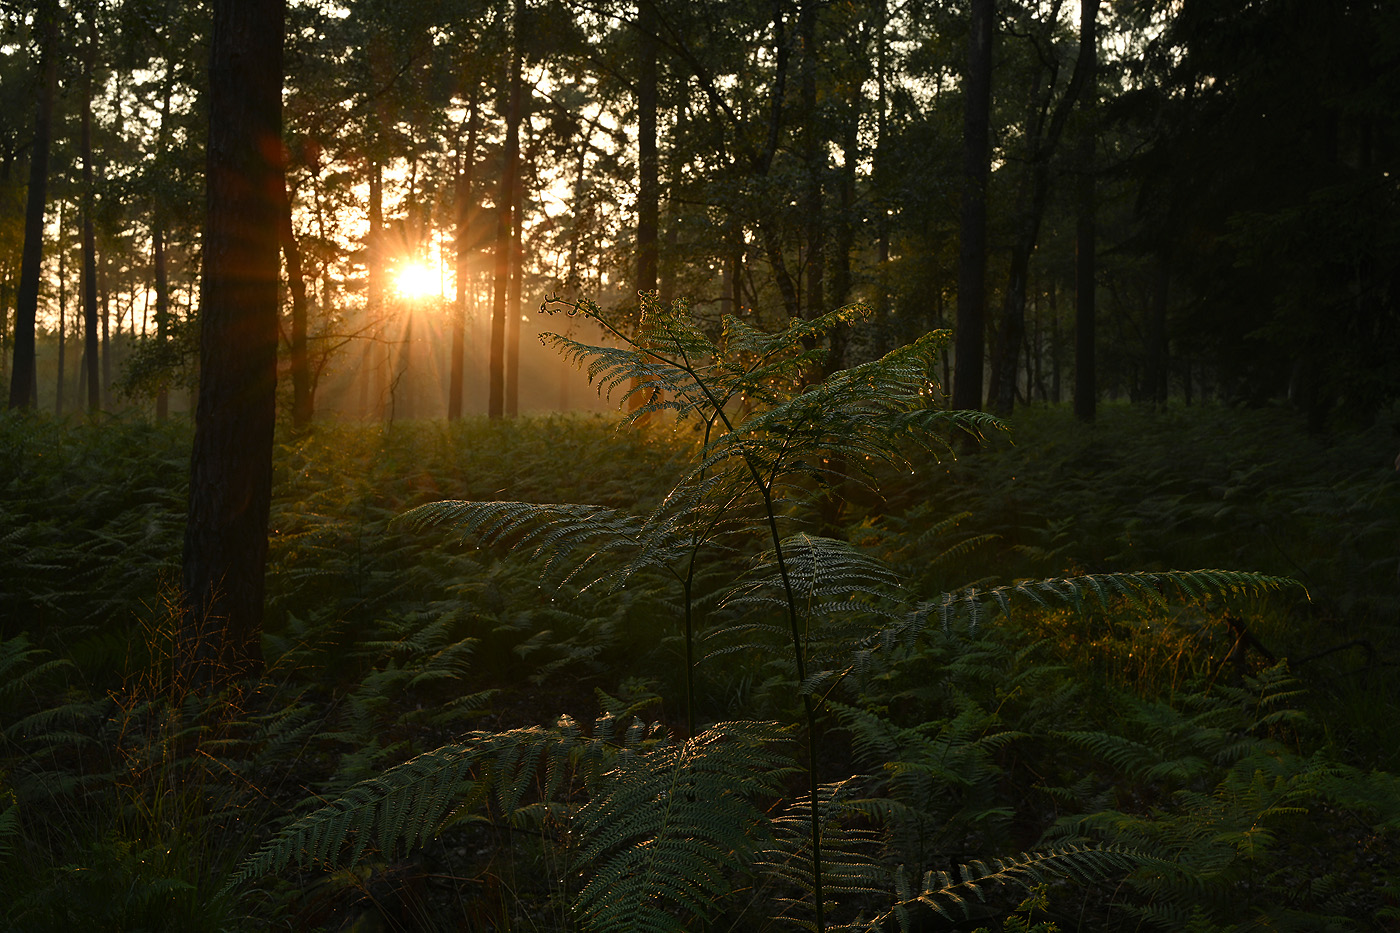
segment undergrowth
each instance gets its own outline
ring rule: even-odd
[[[83,425],[0,417],[0,925],[8,929],[341,929],[358,922],[389,929],[636,929],[690,926],[760,929],[813,923],[810,815],[820,820],[827,926],[914,923],[1012,930],[1379,929],[1397,921],[1394,858],[1400,815],[1393,737],[1396,491],[1387,428],[1315,442],[1277,413],[1177,408],[1156,415],[1108,407],[1092,429],[1055,410],[1028,412],[978,456],[873,470],[869,487],[799,475],[781,512],[811,668],[804,680],[793,671],[782,589],[756,584],[777,571],[771,546],[725,528],[690,582],[697,641],[687,663],[685,589],[665,567],[636,567],[623,588],[608,585],[632,558],[620,551],[569,581],[567,560],[546,575],[523,554],[416,531],[393,519],[427,500],[587,503],[636,517],[659,508],[704,434],[658,420],[627,432],[595,417],[372,427],[328,424],[279,444],[263,681],[214,699],[179,695],[168,667],[166,591],[178,561],[187,428],[129,422]],[[1117,597],[1080,586],[1080,606],[968,597],[1019,580],[1160,571],[1178,566],[1238,566],[1302,580],[1311,595]],[[282,845],[331,803],[369,808],[344,848]],[[410,773],[432,774],[433,814],[383,808]],[[817,700],[818,788],[809,791],[803,695]],[[840,584],[823,589],[824,554],[855,545]],[[940,620],[941,593],[987,613]]]

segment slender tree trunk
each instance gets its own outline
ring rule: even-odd
[[[799,91],[803,125],[802,138],[802,156],[805,172],[802,195],[806,268],[806,298],[804,310],[806,319],[814,319],[825,311],[825,230],[823,186],[827,168],[825,140],[821,131],[817,102],[817,64],[819,53],[816,40],[820,0],[803,0],[798,19],[798,37],[802,46]]]
[[[1092,422],[1096,417],[1097,383],[1095,350],[1096,286],[1096,171],[1095,167],[1097,94],[1095,77],[1097,68],[1097,30],[1096,21],[1098,0],[1087,0],[1082,4],[1080,36],[1081,59],[1088,70],[1088,88],[1085,100],[1085,128],[1079,142],[1078,167],[1080,173],[1076,195],[1075,381],[1074,402],[1075,416],[1082,421]]]
[[[639,131],[638,184],[636,247],[637,257],[635,290],[638,294],[655,292],[658,287],[660,195],[658,142],[658,46],[656,33],[659,27],[653,0],[639,0],[637,7],[637,25],[639,49],[637,106]]]
[[[152,256],[156,301],[156,341],[163,348],[169,339],[170,321],[170,293],[165,248],[166,209],[158,181],[154,198],[152,214]],[[174,69],[173,62],[168,62],[164,81],[156,150],[157,171],[164,164]],[[163,379],[156,396],[156,418],[163,422],[168,416],[168,387]]]
[[[1011,414],[1016,394],[1017,359],[1022,347],[1025,324],[1025,304],[1030,260],[1035,248],[1048,197],[1050,184],[1050,165],[1070,115],[1096,71],[1096,31],[1094,27],[1099,0],[1083,0],[1079,55],[1069,82],[1046,127],[1042,133],[1044,107],[1037,108],[1040,116],[1033,118],[1028,140],[1029,176],[1018,236],[1013,246],[996,356],[992,369],[991,390],[996,412],[1003,417]],[[1045,90],[1047,95],[1053,92],[1053,75]]]
[[[61,416],[63,412],[65,392],[67,325],[67,251],[65,212],[66,202],[60,201],[58,224],[58,302],[59,315],[57,372],[55,414]]]
[[[200,378],[183,567],[184,605],[177,655],[192,683],[199,686],[261,669],[260,636],[271,485],[278,342],[278,233],[285,178],[280,151],[285,0],[214,0],[210,71],[207,207],[200,314]]]
[[[83,216],[82,220],[83,288],[83,306],[85,347],[83,359],[86,382],[88,411],[95,414],[101,407],[101,395],[98,374],[98,312],[94,205],[95,191],[92,146],[92,75],[95,51],[94,11],[91,7],[86,11],[87,29],[83,67],[84,100],[81,121],[81,144],[83,163]]]
[[[1166,324],[1170,293],[1170,258],[1165,248],[1158,254],[1154,278],[1152,301],[1149,310],[1145,336],[1146,344],[1145,374],[1146,386],[1146,399],[1153,408],[1166,402],[1168,397],[1168,364]]]
[[[369,369],[366,374],[369,396],[366,416],[372,420],[382,420],[387,410],[389,336],[384,297],[386,252],[383,205],[383,164],[377,154],[371,167],[369,191],[370,228],[369,232],[367,282],[367,312],[369,337],[370,341],[365,351]]]
[[[33,139],[19,283],[16,301],[16,317],[9,408],[33,408],[37,403],[37,379],[35,330],[42,260],[42,243],[53,108],[58,78],[58,19],[55,0],[46,0],[38,8],[34,17],[42,35],[40,58],[40,91],[36,109],[35,128]]]
[[[497,225],[494,249],[493,304],[490,350],[488,405],[488,416],[493,420],[503,418],[505,407],[506,361],[505,357],[507,305],[512,247],[512,216],[515,204],[519,167],[519,130],[521,119],[522,71],[520,31],[524,0],[516,0],[517,4],[507,76],[509,90],[504,158],[497,200]]]
[[[469,105],[467,140],[465,150],[461,155],[456,178],[455,259],[455,286],[452,325],[452,336],[447,417],[449,421],[459,420],[462,414],[465,371],[466,326],[470,270],[471,242],[471,229],[475,211],[474,190],[476,148],[479,125],[480,82],[473,79]]]
[[[109,256],[108,241],[104,238],[103,258],[98,268],[98,274],[100,297],[101,347],[101,389],[102,395],[101,404],[105,406],[110,403],[111,370],[111,343],[110,336],[111,314],[111,298],[108,282],[107,268],[110,261]]]
[[[773,40],[775,68],[769,103],[768,133],[764,147],[752,156],[753,175],[762,178],[768,175],[777,152],[782,134],[788,68],[791,56],[791,47],[787,37],[786,20],[783,0],[773,0],[772,8]],[[783,252],[783,243],[774,223],[770,219],[760,218],[757,224],[760,241],[782,299],[784,310],[789,318],[801,318],[802,307],[797,283],[787,267]]]
[[[510,238],[510,272],[508,286],[508,309],[506,335],[506,378],[504,408],[506,417],[515,418],[519,413],[520,366],[520,331],[522,312],[523,266],[522,222],[524,211],[524,186],[521,172],[517,177]]]
[[[972,16],[966,89],[963,152],[963,180],[955,368],[952,406],[960,410],[980,409],[982,405],[985,332],[987,220],[987,187],[989,171],[989,143],[992,49],[996,0],[972,0]]]
[[[290,372],[293,388],[293,406],[292,415],[293,427],[299,431],[309,427],[314,411],[314,400],[308,348],[308,296],[301,255],[292,222],[291,194],[283,184],[282,189],[282,201],[279,219],[279,239],[285,260],[292,304],[290,351]]]
[[[885,185],[888,114],[887,94],[888,80],[888,0],[879,0],[878,29],[876,51],[877,97],[876,108],[876,138],[872,162],[872,183],[876,216],[876,256],[877,262],[875,308],[881,352],[887,352],[894,347],[889,335],[891,327],[889,301],[889,213]]]
[[[1051,386],[1051,401],[1057,405],[1062,401],[1061,379],[1062,371],[1062,339],[1058,306],[1058,292],[1056,278],[1050,278],[1048,298],[1052,325],[1051,348],[1052,375]]]

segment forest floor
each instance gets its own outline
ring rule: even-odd
[[[657,504],[692,457],[695,432],[660,424],[625,431],[600,416],[370,426],[329,423],[277,444],[262,678],[214,698],[182,693],[168,663],[188,470],[189,425],[116,420],[95,425],[0,417],[0,925],[8,929],[557,930],[687,928],[684,911],[618,919],[590,888],[619,858],[623,841],[591,849],[584,830],[612,798],[599,789],[630,760],[658,762],[688,730],[683,602],[674,579],[650,569],[613,588],[604,581],[586,588],[520,553],[395,519],[433,500],[588,503],[640,515]],[[1285,411],[1173,406],[1155,413],[1107,405],[1091,427],[1059,408],[1031,408],[976,453],[877,475],[873,489],[839,488],[809,525],[882,562],[909,606],[1025,580],[1110,580],[1112,576],[1212,568],[1290,578],[1300,584],[1214,595],[1162,589],[1163,601],[1104,596],[1062,606],[1016,605],[920,632],[842,673],[823,694],[820,762],[833,838],[890,878],[953,871],[939,902],[963,929],[1400,930],[1400,740],[1400,482],[1392,417],[1366,430],[1313,438]],[[789,662],[770,646],[760,603],[721,603],[717,594],[763,558],[736,545],[700,569],[692,593],[701,645],[691,714],[708,737],[744,745],[724,722],[796,723],[799,691]],[[295,821],[418,757],[452,743],[494,751],[438,788],[451,801],[418,845],[379,848],[362,827],[366,855],[353,865],[329,850],[253,872],[247,860]],[[791,876],[767,861],[805,784],[754,751],[751,804],[764,829],[736,839],[719,862],[725,886],[706,895],[712,929],[777,929],[806,918]],[[880,887],[864,875],[834,899],[826,922],[858,924],[881,910]],[[1033,855],[1088,844],[1128,854],[1075,871],[1036,874]],[[504,789],[505,748],[538,742],[566,751],[525,769],[514,797]],[[1000,856],[1011,866],[974,897],[947,896],[965,866]],[[882,605],[835,595],[871,638],[897,626]],[[765,755],[801,733],[778,725],[751,743]],[[850,637],[835,623],[812,644]]]

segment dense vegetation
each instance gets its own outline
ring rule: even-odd
[[[1400,6],[1389,0],[773,0],[37,0],[0,4],[0,369],[10,400],[0,424],[0,926],[21,930],[834,930],[1361,930],[1400,926],[1397,640],[1400,491],[1392,468],[1400,393]],[[537,302],[560,333],[529,341]]]
[[[515,556],[412,530],[393,520],[408,508],[441,499],[594,503],[640,514],[653,506],[694,454],[695,432],[659,423],[623,431],[602,417],[328,427],[278,444],[265,678],[217,701],[186,692],[168,663],[169,593],[181,523],[187,428],[136,421],[78,425],[10,417],[3,422],[3,782],[4,923],[14,929],[68,929],[77,920],[111,929],[335,929],[360,919],[382,929],[616,928],[627,923],[581,889],[606,852],[584,850],[603,816],[587,807],[597,775],[628,760],[658,762],[686,732],[685,661],[674,585],[643,571],[615,592],[568,583]],[[984,452],[878,476],[882,495],[852,494],[827,520],[920,595],[1035,576],[1220,565],[1295,576],[1309,588],[1260,597],[1179,599],[1163,606],[1087,598],[1079,608],[1015,604],[1010,613],[934,627],[832,690],[822,719],[825,817],[854,860],[827,870],[855,872],[936,869],[1004,857],[1027,870],[1029,854],[1094,842],[1128,854],[1114,870],[1028,876],[1041,906],[1021,919],[1071,929],[1372,929],[1394,915],[1394,857],[1400,797],[1393,737],[1396,488],[1385,429],[1317,441],[1281,412],[1175,407],[1156,414],[1110,406],[1097,426],[1081,426],[1060,409],[1029,409]],[[453,793],[474,806],[442,813],[441,833],[374,855],[335,873],[308,864],[224,886],[274,831],[403,760],[469,736],[505,736],[526,759],[530,740],[564,751],[557,767],[518,764],[514,785],[480,772]],[[734,720],[796,722],[791,664],[769,650],[729,648],[698,665],[694,700],[699,728]],[[793,871],[762,861],[796,813],[770,813],[772,838],[748,838],[748,861],[726,840],[716,922],[754,929],[802,917]],[[748,807],[801,799],[802,782],[773,739],[730,732],[711,740],[770,751],[745,760]],[[709,628],[740,612],[705,601],[756,555],[743,549],[697,578],[697,601]],[[988,885],[967,903],[976,924],[997,928],[1025,894],[1015,885]],[[835,924],[888,910],[875,895],[843,891]]]

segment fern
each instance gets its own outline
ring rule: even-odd
[[[856,796],[860,782],[850,778],[820,785],[815,809],[809,797],[791,800],[771,821],[772,840],[754,864],[775,894],[776,917],[808,930],[825,926],[844,901],[860,905],[888,900],[892,880],[881,859],[880,835],[875,829],[860,825],[869,816]],[[818,833],[811,832],[811,812],[819,813]],[[820,866],[821,885],[815,884]],[[834,920],[827,929],[840,928]]]
[[[589,875],[572,908],[586,928],[600,930],[667,931],[685,928],[684,917],[708,917],[730,887],[730,877],[748,863],[766,835],[765,820],[755,801],[775,792],[789,760],[776,745],[784,730],[772,723],[725,723],[681,743],[664,743],[641,754],[619,755],[611,769],[592,782],[594,793],[573,819],[585,841],[575,858],[575,866]]]
[[[372,844],[384,852],[411,846],[432,837],[454,813],[466,797],[492,788],[503,812],[514,813],[544,759],[560,753],[561,737],[557,732],[531,728],[498,733],[478,733],[462,743],[444,747],[416,757],[374,778],[355,785],[338,799],[288,825],[243,864],[227,881],[225,891],[252,877],[281,870],[291,864],[328,866],[355,863]],[[484,786],[473,780],[474,769],[481,767],[490,778]],[[350,846],[348,858],[342,851]]]
[[[948,920],[972,919],[977,908],[988,903],[989,897],[1003,895],[1008,888],[1030,894],[1039,886],[1066,879],[1088,885],[1150,865],[1161,864],[1159,860],[1124,847],[1068,845],[1037,852],[1027,852],[1013,857],[974,861],[957,866],[956,874],[939,870],[924,872],[918,883],[902,878],[897,889],[898,899],[891,909],[864,924],[863,929],[874,931],[884,929],[890,920],[896,921],[902,931],[911,929],[918,907],[930,911]]]
[[[1165,606],[1173,596],[1196,600],[1212,597],[1253,596],[1300,585],[1291,578],[1255,573],[1206,569],[1190,571],[1111,573],[1026,581],[989,588],[973,587],[944,594],[941,599],[919,605],[911,616],[911,623],[920,628],[932,616],[946,629],[962,617],[974,628],[990,617],[989,613],[1010,614],[1012,600],[1023,599],[1039,609],[1066,605],[1083,612],[1093,603],[1106,611],[1116,599],[1136,608]]]

